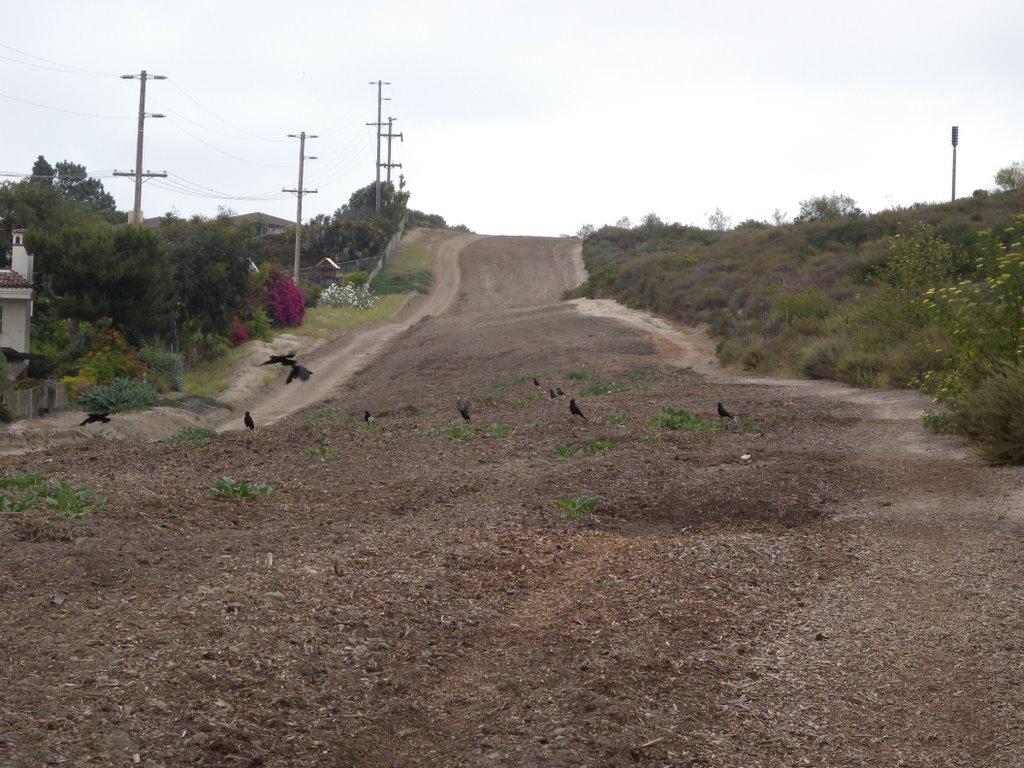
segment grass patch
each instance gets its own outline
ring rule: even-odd
[[[246,483],[235,481],[227,476],[222,476],[211,489],[215,494],[232,500],[249,501],[275,496],[276,492],[273,488],[263,483]]]
[[[182,444],[190,444],[201,447],[206,445],[219,434],[215,429],[201,427],[187,427],[176,433],[166,438],[162,442],[167,445]]]
[[[611,425],[623,425],[629,422],[631,418],[630,414],[625,411],[619,411],[615,414],[614,414],[608,418],[607,423]]]
[[[605,451],[615,449],[615,442],[591,438],[586,444],[578,445],[556,445],[555,450],[562,459],[570,460],[582,454],[593,456]]]
[[[13,470],[8,476],[0,479],[0,512],[11,512],[26,515],[35,507],[41,507],[59,517],[74,520],[79,519],[95,511],[100,511],[105,508],[107,499],[90,489],[75,487],[62,481],[49,480],[39,473],[27,474],[17,470]]]
[[[565,374],[565,378],[571,380],[586,380],[590,378],[591,374],[585,370],[581,369],[571,371]]]
[[[446,427],[440,427],[431,429],[421,433],[422,435],[430,437],[442,436],[458,440],[468,440],[474,438],[476,433],[474,427],[468,424],[456,424]]]
[[[433,277],[431,271],[416,271],[414,272],[381,272],[374,280],[372,284],[373,291],[381,298],[390,297],[407,293],[418,293],[425,294],[429,292]]]
[[[332,339],[345,332],[377,322],[393,322],[395,315],[402,306],[403,297],[397,294],[380,297],[376,308],[372,310],[361,310],[350,307],[320,307],[307,309],[304,326],[288,330],[297,336],[308,336],[319,339]],[[379,292],[375,280],[374,287],[375,292]]]
[[[229,388],[231,381],[231,370],[237,366],[248,356],[249,352],[245,344],[240,346],[228,349],[226,353],[213,360],[203,361],[197,364],[184,373],[183,379],[184,383],[183,390],[186,396],[206,398],[212,397],[223,392]]]
[[[502,438],[507,437],[512,434],[514,428],[510,425],[500,424],[494,424],[489,426],[486,433],[488,437],[495,438]]]

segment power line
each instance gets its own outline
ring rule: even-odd
[[[104,115],[82,112],[55,107],[23,99],[4,93],[0,93],[0,97],[15,101],[35,107],[67,114],[103,119],[127,120],[133,118],[123,115]]]
[[[61,68],[53,70],[65,73],[92,76],[106,78],[116,78],[117,74],[99,72],[57,62],[26,52],[0,42],[0,47],[31,58]],[[52,69],[52,67],[48,67],[7,57],[0,57],[26,66],[32,66],[47,69]]]

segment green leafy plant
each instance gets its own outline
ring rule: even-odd
[[[213,439],[217,437],[218,433],[215,429],[190,426],[164,439],[162,442],[167,445],[178,444],[191,444],[200,447],[207,445]]]
[[[0,512],[10,512],[26,514],[34,507],[41,506],[59,517],[70,519],[79,519],[95,511],[99,511],[105,508],[107,499],[90,489],[76,487],[62,481],[48,479],[39,473],[27,474],[14,469],[8,476],[0,479]]]
[[[238,482],[227,476],[222,476],[211,489],[217,495],[234,500],[249,501],[275,496],[276,492],[273,488],[263,483],[248,483]]]
[[[513,432],[513,428],[511,425],[499,424],[494,424],[489,426],[486,433],[488,437],[497,438],[501,438],[508,437]]]
[[[708,431],[720,428],[718,422],[713,422],[705,419],[684,409],[677,409],[664,405],[660,410],[660,415],[653,420],[651,424],[654,428],[676,431]]]
[[[117,379],[109,384],[91,387],[79,396],[78,403],[83,410],[92,413],[107,413],[146,409],[155,403],[157,396],[152,386],[145,382],[126,379]]]
[[[563,516],[569,520],[576,520],[588,518],[592,515],[601,501],[600,497],[596,496],[584,496],[574,499],[568,498],[555,500],[554,502],[557,507],[563,511]]]

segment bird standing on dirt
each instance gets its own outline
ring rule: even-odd
[[[577,405],[574,398],[573,400],[571,397],[569,405],[570,412],[574,417],[577,416],[586,419],[586,418],[580,409]]]
[[[549,389],[549,395],[550,399],[554,399],[558,396],[557,395],[554,389]]]
[[[255,431],[255,426],[253,418],[251,416],[250,412],[246,411],[243,420],[245,427],[251,431]]]
[[[559,397],[561,397],[565,395],[565,393],[560,387],[556,387],[555,392],[555,394]]]
[[[375,421],[374,416],[368,410],[364,410],[364,422],[371,422]]]
[[[733,415],[725,408],[720,401],[717,405],[717,411],[720,418],[725,419],[734,419]]]
[[[286,384],[290,384],[296,377],[304,381],[308,381],[312,374],[313,373],[303,366],[293,363],[292,362],[292,367],[286,380]]]
[[[541,388],[541,385],[539,381],[535,376],[533,379],[533,383],[535,387],[540,388]]]
[[[79,426],[84,426],[91,423],[101,422],[104,423],[110,423],[109,413],[103,412],[105,413],[98,413],[88,414],[86,418],[81,422]]]
[[[460,401],[456,401],[456,406],[463,419],[467,422],[471,422],[470,409],[470,403],[468,400],[464,402]]]
[[[294,359],[297,352],[293,351],[286,354],[276,355],[278,354],[272,354],[268,360],[259,365],[266,365],[279,364],[285,366],[295,366],[296,364]]]

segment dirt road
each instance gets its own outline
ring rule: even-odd
[[[549,766],[1024,766],[1024,651],[1021,470],[981,467],[958,442],[925,434],[920,426],[921,401],[906,393],[860,392],[828,384],[746,379],[718,370],[707,338],[607,303],[558,301],[579,276],[578,243],[568,239],[466,237],[436,241],[438,293],[404,323],[341,352],[326,345],[314,353],[318,404],[269,398],[257,406],[276,425],[167,449],[136,440],[104,440],[2,459],[5,464],[99,490],[109,498],[109,511],[74,521],[0,514],[0,765]],[[252,502],[221,500],[209,488],[222,476],[273,486],[274,497]],[[716,428],[673,431],[664,421],[685,408]],[[567,520],[557,503],[598,497],[593,515]],[[720,429],[714,406],[721,400],[738,416]],[[471,401],[470,425],[454,409],[460,396]],[[575,397],[586,419],[569,414],[567,397]]]

